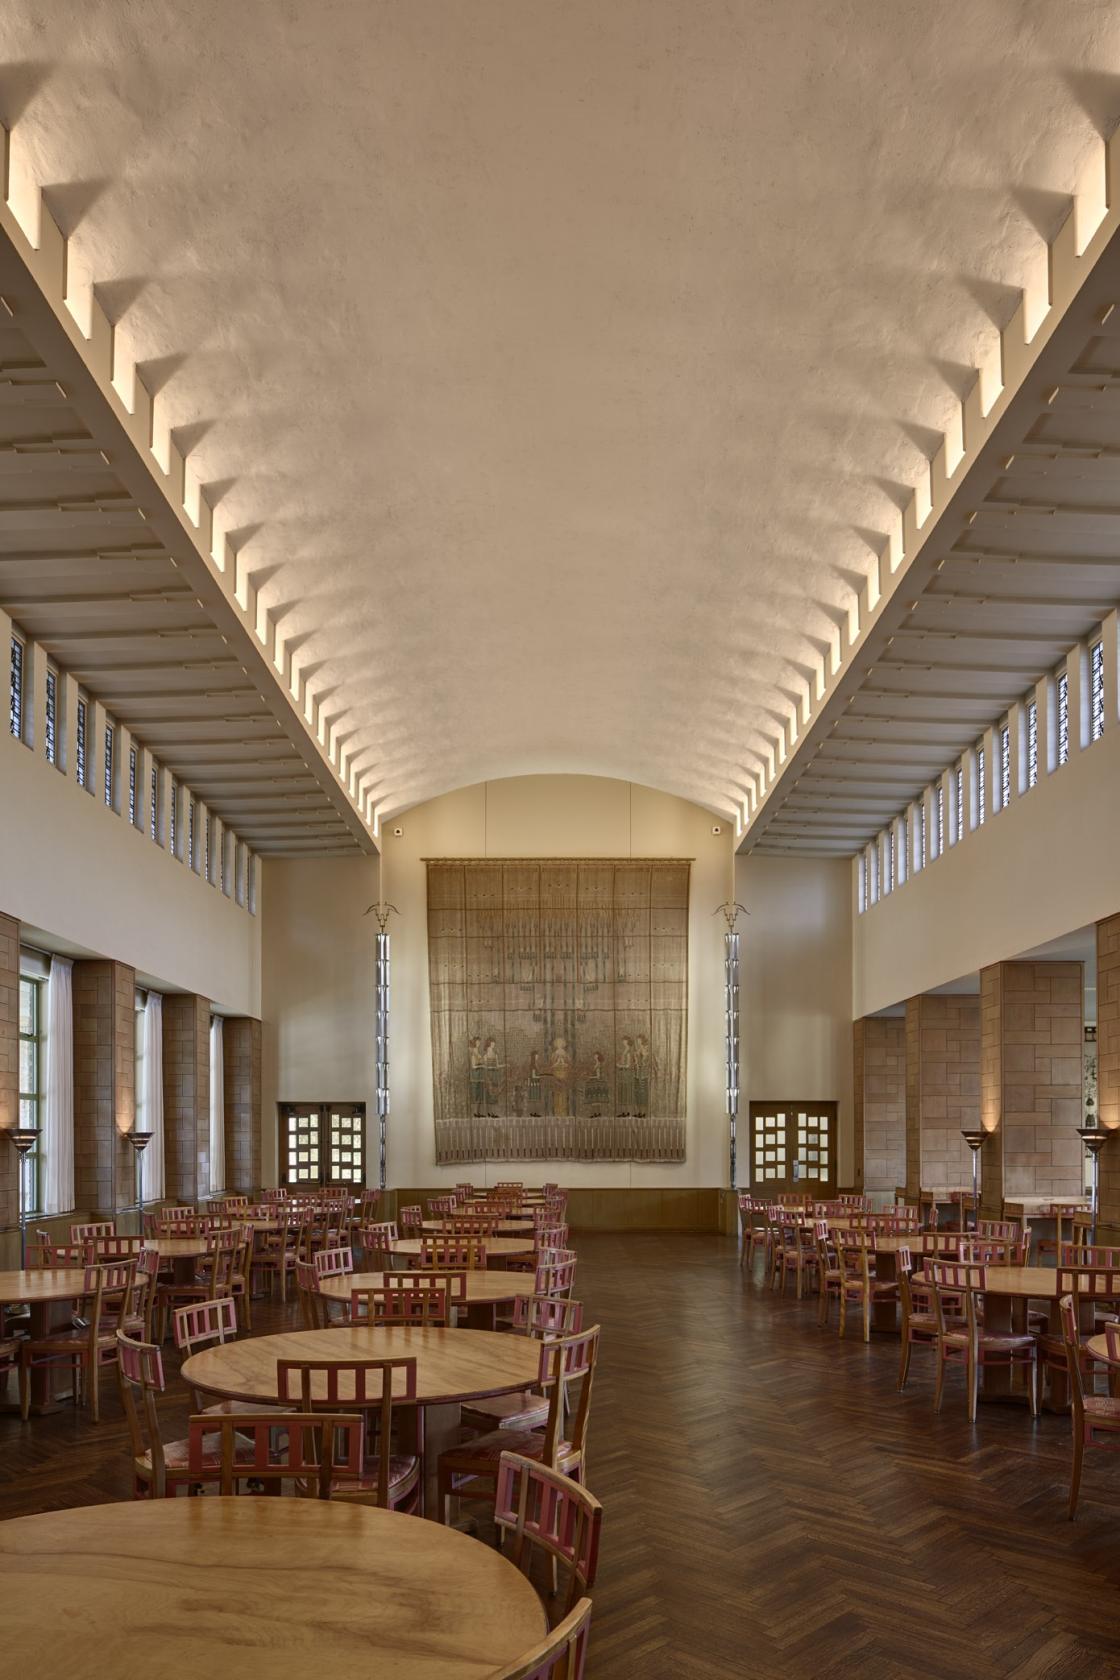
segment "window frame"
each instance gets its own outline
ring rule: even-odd
[[[9,719],[9,728],[12,738],[18,741],[25,741],[26,721],[27,642],[12,629],[10,640]]]
[[[1105,728],[1104,637],[1098,636],[1090,645],[1088,652],[1089,722],[1088,743],[1092,744],[1103,737]]]
[[[363,1102],[321,1102],[303,1103],[279,1102],[277,1106],[279,1183],[286,1187],[298,1186],[360,1190],[364,1188],[369,1152],[367,1146],[367,1105]],[[357,1161],[349,1163],[349,1177],[333,1176],[334,1141],[331,1124],[337,1119],[350,1121],[349,1126],[338,1128],[339,1154],[348,1146],[353,1154],[353,1140],[357,1140]],[[302,1163],[292,1160],[292,1142],[305,1138],[307,1143],[296,1142],[296,1155],[305,1149],[309,1157],[315,1149],[314,1174],[310,1159],[304,1172]],[[350,1139],[349,1147],[343,1140],[344,1135]]]
[[[19,1048],[19,1061],[17,1073],[19,1125],[35,1130],[41,1137],[43,1124],[44,1085],[45,1027],[45,981],[43,976],[25,974],[21,964],[18,981],[19,992],[17,1021]],[[40,1149],[36,1148],[21,1158],[19,1168],[24,1187],[25,1217],[38,1216],[42,1213],[42,1166]],[[23,1087],[23,1046],[26,1042],[35,1044],[34,1063],[35,1091],[29,1091]],[[29,987],[32,1000],[32,1031],[23,1031],[23,1003],[24,987]],[[33,1105],[33,1119],[28,1119],[27,1104]]]

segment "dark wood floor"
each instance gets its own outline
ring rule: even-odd
[[[1034,1423],[1018,1405],[983,1406],[975,1429],[967,1425],[961,1388],[951,1387],[941,1419],[933,1417],[928,1363],[917,1353],[908,1395],[895,1394],[896,1341],[846,1342],[816,1327],[815,1306],[780,1300],[740,1272],[730,1240],[702,1235],[577,1235],[579,1294],[605,1333],[592,1417],[589,1481],[606,1508],[589,1680],[967,1680],[1098,1680],[1120,1675],[1120,1461],[1105,1452],[1088,1457],[1078,1522],[1067,1523],[1069,1420],[1049,1415]],[[127,1456],[117,1400],[109,1390],[106,1421],[96,1431],[70,1411],[30,1423],[0,1417],[0,1517],[129,1495]],[[167,1431],[181,1427],[188,1409],[178,1397],[167,1403]],[[258,1314],[258,1330],[279,1327],[279,1307]]]

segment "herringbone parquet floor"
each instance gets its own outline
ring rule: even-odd
[[[739,1271],[733,1242],[716,1236],[673,1234],[577,1235],[579,1294],[605,1331],[592,1419],[589,1481],[606,1508],[589,1680],[963,1680],[1104,1680],[1120,1673],[1120,1463],[1104,1452],[1088,1458],[1078,1521],[1066,1522],[1069,1420],[1048,1414],[1034,1424],[1020,1405],[983,1406],[975,1429],[967,1424],[961,1390],[951,1387],[941,1419],[933,1417],[928,1362],[916,1353],[910,1392],[895,1394],[896,1341],[844,1342],[815,1325],[815,1306],[778,1298]],[[106,1419],[96,1431],[68,1409],[27,1426],[0,1417],[0,1516],[129,1496],[127,1460],[118,1402],[107,1389]],[[166,1431],[179,1433],[188,1409],[177,1396],[167,1403]],[[257,1330],[275,1328],[283,1318],[279,1307],[258,1311]]]

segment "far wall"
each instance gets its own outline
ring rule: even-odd
[[[732,859],[733,834],[707,810],[647,788],[599,777],[529,775],[458,790],[404,813],[384,834],[384,895],[401,913],[392,919],[391,1117],[388,1168],[389,1185],[424,1187],[455,1183],[465,1169],[434,1164],[424,858],[450,856],[692,856],[686,1161],[680,1164],[602,1163],[526,1164],[526,1181],[558,1175],[572,1188],[716,1187],[727,1184],[727,1126],[723,1077],[723,919],[714,913],[732,889],[752,914],[739,922],[744,944],[742,1103],[778,1097],[837,1099],[841,1118],[840,1173],[845,1183],[851,1171],[851,978],[849,864],[840,860]],[[276,1181],[276,1103],[281,1100],[363,1100],[373,1116],[372,971],[374,920],[362,914],[378,897],[378,860],[266,860],[263,871],[264,1141],[264,1180]],[[479,1182],[508,1172],[506,1164],[469,1170]]]

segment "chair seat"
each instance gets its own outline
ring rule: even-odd
[[[376,1494],[378,1486],[380,1459],[375,1457],[366,1461],[366,1469],[360,1477],[353,1478],[336,1475],[332,1487],[332,1499],[357,1499],[363,1495]],[[419,1460],[416,1456],[391,1454],[389,1461],[389,1493],[391,1498],[399,1497],[408,1491],[419,1479]]]
[[[526,1391],[489,1398],[484,1402],[462,1407],[463,1421],[486,1430],[497,1428],[505,1430],[535,1430],[543,1427],[547,1421],[549,1402],[547,1396]]]
[[[178,1440],[164,1444],[163,1450],[166,1469],[178,1471],[187,1470],[189,1463],[189,1440]],[[246,1437],[238,1436],[235,1440],[235,1462],[243,1465],[254,1463],[254,1446]],[[215,1473],[221,1470],[221,1455],[219,1450],[207,1448],[203,1453],[200,1470]],[[146,1475],[152,1475],[151,1455],[149,1451],[134,1459],[137,1471]]]
[[[1066,1356],[1065,1341],[1062,1336],[1048,1333],[1038,1337],[1038,1344],[1040,1353],[1049,1358],[1060,1359],[1064,1365]],[[1090,1338],[1089,1333],[1081,1333],[1078,1338],[1080,1344],[1083,1348]]]
[[[285,1408],[279,1405],[272,1406],[237,1400],[224,1400],[203,1409],[199,1415],[228,1415],[247,1414],[258,1415],[274,1411],[283,1415]]]
[[[1120,1429],[1120,1398],[1108,1396],[1085,1395],[1084,1400],[1084,1409],[1086,1422],[1095,1427]]]
[[[88,1350],[90,1343],[89,1328],[65,1330],[42,1338],[21,1340],[20,1346],[31,1355],[49,1355],[56,1352],[61,1358],[69,1353],[80,1354]],[[106,1334],[100,1334],[97,1339],[97,1349],[116,1349],[116,1334],[115,1329]]]
[[[1032,1348],[1036,1346],[1036,1338],[1030,1334],[1004,1334],[981,1331],[977,1338],[981,1350],[1008,1351]],[[967,1347],[969,1339],[967,1331],[950,1330],[946,1332],[944,1339],[947,1345],[954,1346]]]
[[[536,1461],[541,1459],[545,1441],[544,1433],[499,1428],[491,1434],[479,1436],[448,1450],[440,1455],[440,1465],[455,1475],[469,1476],[474,1474],[496,1476],[498,1463],[503,1452],[511,1452]],[[567,1463],[575,1462],[573,1450],[566,1441],[558,1444],[558,1466],[563,1472]]]

